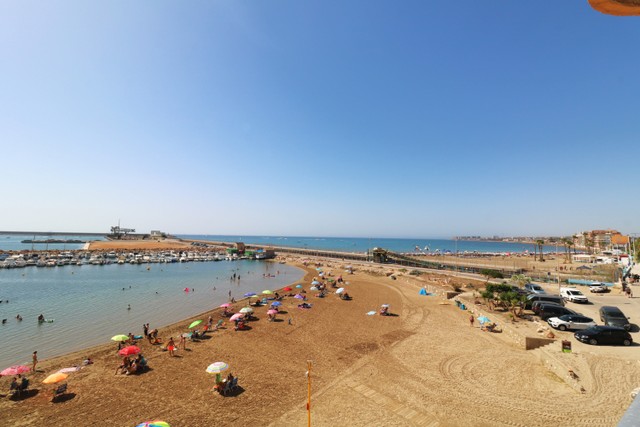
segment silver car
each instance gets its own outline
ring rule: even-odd
[[[568,330],[580,330],[587,329],[593,326],[596,326],[596,323],[591,318],[581,315],[577,315],[567,314],[557,317],[550,317],[547,321],[553,328],[559,329],[563,331]]]

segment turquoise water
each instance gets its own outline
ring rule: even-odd
[[[0,317],[8,322],[0,327],[0,335],[3,348],[0,354],[0,369],[16,363],[30,362],[32,352],[36,349],[41,360],[100,344],[107,343],[113,335],[130,333],[142,334],[142,323],[150,323],[152,328],[159,328],[162,337],[162,327],[217,307],[228,299],[229,290],[237,300],[245,293],[279,288],[300,280],[304,273],[297,268],[270,262],[242,260],[236,261],[176,263],[170,264],[113,265],[97,266],[91,265],[44,268],[1,269],[0,274]],[[48,319],[56,319],[53,323],[37,324],[37,316],[42,313]],[[233,273],[240,274],[240,281],[230,280]],[[20,323],[15,319],[18,313],[24,318]],[[193,288],[193,292],[184,292],[184,287]],[[263,273],[275,276],[264,278]]]
[[[526,251],[534,252],[534,244],[528,244],[505,242],[495,242],[452,240],[442,239],[406,239],[384,238],[355,238],[323,237],[245,236],[199,235],[181,235],[177,237],[192,239],[231,242],[243,242],[249,244],[269,245],[324,250],[330,250],[350,252],[364,252],[375,247],[403,253],[416,251],[416,246],[422,250],[432,252],[437,251],[463,252],[508,253],[522,253]],[[544,252],[556,252],[556,246],[544,246]],[[563,247],[558,247],[558,251],[563,251]]]

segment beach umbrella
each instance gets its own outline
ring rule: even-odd
[[[116,341],[125,341],[129,339],[129,337],[128,335],[124,335],[120,334],[122,335],[116,335],[111,338],[111,340]]]
[[[340,294],[344,292],[345,289],[343,288],[338,288],[335,292],[336,294]]]
[[[317,266],[316,271],[322,271],[322,268],[318,267]]]
[[[261,292],[263,293],[261,294],[269,295],[274,293],[270,290],[265,290]]]
[[[286,286],[288,287],[283,288],[284,291],[291,291],[292,289],[293,288]]]
[[[482,324],[490,322],[490,319],[485,316],[479,316],[478,319],[478,321]]]
[[[148,421],[137,425],[136,427],[170,427],[170,425],[166,422],[158,420],[153,420],[155,421]]]
[[[32,369],[28,366],[24,365],[16,365],[5,369],[4,370],[0,372],[0,376],[12,376],[28,372]]]
[[[225,371],[229,368],[228,364],[224,362],[216,362],[206,367],[206,372],[212,374],[219,374]]]
[[[317,287],[313,286],[309,289],[312,291],[317,291],[318,289]]]
[[[304,299],[304,296],[300,294],[296,294],[294,297],[294,298],[299,299]]]
[[[249,293],[245,293],[244,296],[245,297],[252,297],[256,295],[256,293],[250,292]]]
[[[279,301],[276,301],[272,302],[271,306],[276,306],[276,307],[281,305],[283,304]]]
[[[133,346],[129,346],[125,347],[118,351],[119,356],[128,356],[137,354],[141,351],[139,347],[135,346],[131,345]]]
[[[192,335],[192,333],[183,333],[179,336],[186,338],[190,338]]]
[[[45,384],[52,384],[57,383],[64,380],[68,377],[68,374],[58,372],[50,375],[42,381]]]
[[[258,295],[254,295],[249,298],[260,298],[260,296]]]
[[[240,319],[244,317],[244,313],[236,313],[230,317],[230,321],[235,321]]]
[[[273,309],[271,309],[267,311],[267,314],[272,315],[274,315],[278,313],[278,311]]]
[[[295,286],[297,287],[296,288],[300,289],[303,288],[303,285],[299,284]]]
[[[382,304],[381,307],[385,308],[389,308],[390,307],[389,304]]]
[[[188,327],[190,329],[196,326],[197,326],[203,322],[203,320],[196,320],[192,322]]]
[[[70,367],[61,369],[56,372],[61,373],[67,374],[66,373],[76,372],[80,370],[80,367],[76,367]]]
[[[370,311],[365,314],[372,316],[370,315],[375,315],[376,313],[376,311]]]
[[[240,313],[248,314],[249,313],[253,313],[254,310],[250,307],[245,307],[240,310]]]
[[[219,306],[221,308],[226,308],[231,307],[232,304],[230,303],[225,303]]]
[[[319,281],[315,280],[311,282],[311,285],[319,285],[320,283]]]

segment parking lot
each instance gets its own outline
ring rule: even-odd
[[[566,302],[566,307],[591,318],[598,324],[602,324],[599,314],[599,308],[605,305],[616,306],[628,317],[631,324],[630,332],[634,342],[631,347],[599,345],[595,346],[582,343],[575,339],[573,335],[575,331],[564,332],[551,328],[559,339],[572,341],[572,349],[577,352],[589,352],[595,354],[610,355],[626,359],[638,360],[640,353],[640,286],[634,284],[632,288],[634,295],[632,299],[621,294],[620,289],[614,289],[610,292],[600,294],[590,293],[587,286],[576,286],[590,301],[586,304],[581,304]],[[558,285],[541,284],[547,293],[557,295],[559,291]],[[546,324],[545,320],[540,322]]]

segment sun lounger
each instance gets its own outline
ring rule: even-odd
[[[63,383],[55,389],[54,388],[53,394],[52,401],[66,393],[67,389],[67,383]]]

